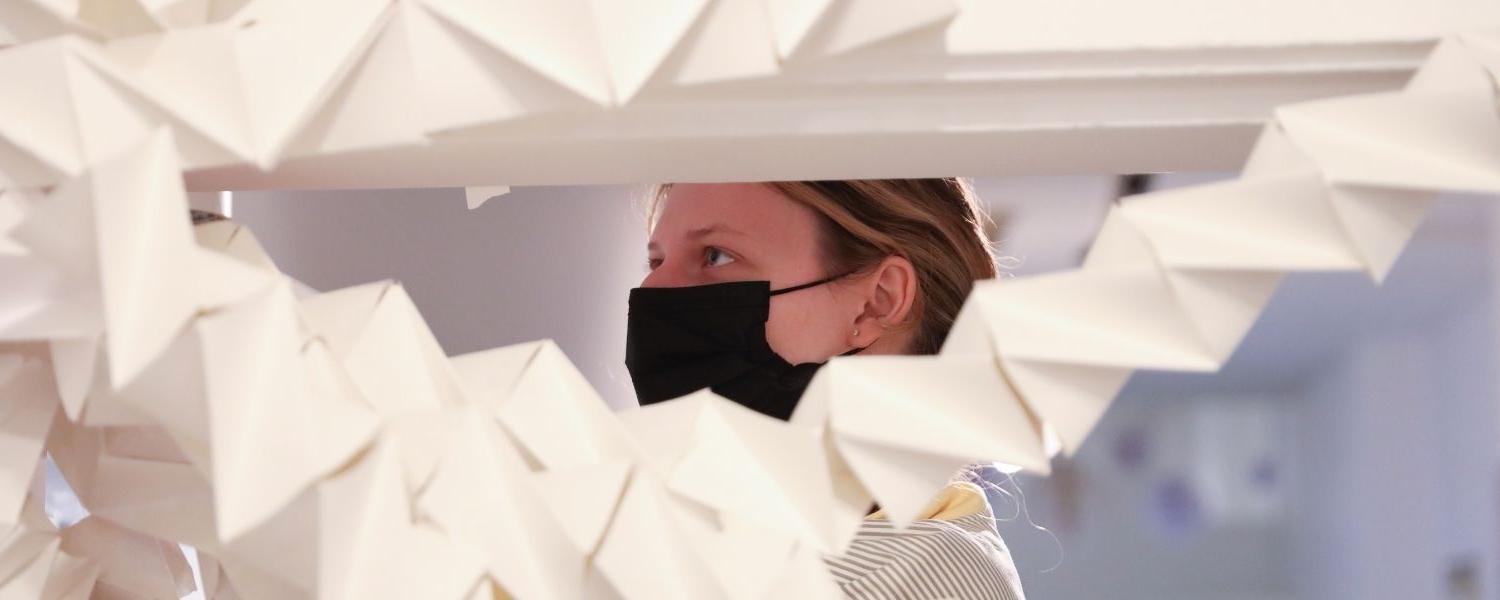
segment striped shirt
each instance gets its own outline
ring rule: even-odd
[[[915,520],[906,530],[897,529],[885,519],[866,519],[845,553],[824,558],[834,578],[846,597],[854,600],[931,600],[944,599],[967,600],[1025,600],[1017,572],[1008,550],[994,526],[993,517],[986,504],[981,511],[953,518]]]

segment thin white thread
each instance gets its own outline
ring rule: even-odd
[[[1030,514],[1026,502],[1024,493],[1014,475],[992,467],[991,470],[1005,474],[1006,479],[1014,489],[1014,493],[1002,487],[981,474],[978,470],[971,468],[967,469],[970,474],[970,479],[975,481],[983,490],[993,490],[1016,502],[1016,513],[1005,518],[995,517],[990,517],[995,523],[1012,521],[1023,516],[1026,522],[1031,528],[1041,531],[1051,538],[1058,551],[1057,561],[1051,566],[1039,572],[1045,574],[1053,571],[1061,566],[1065,559],[1066,553],[1059,537],[1050,529],[1037,523]]]

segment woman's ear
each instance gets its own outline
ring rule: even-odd
[[[885,333],[895,325],[904,322],[910,314],[917,294],[917,281],[914,267],[907,258],[900,256],[889,256],[882,260],[866,278],[865,285],[861,286],[864,293],[862,312],[855,317],[852,345],[863,348],[868,347],[876,342],[891,341]],[[900,351],[900,344],[887,350]]]

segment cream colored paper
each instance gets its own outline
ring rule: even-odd
[[[958,15],[959,8],[957,0],[833,0],[827,11],[837,13],[840,18],[819,23],[806,33],[797,48],[798,58],[821,56],[848,52],[873,42],[941,24]]]
[[[848,357],[835,360],[817,377],[827,381],[817,392],[829,395],[829,426],[834,445],[855,474],[897,526],[906,526],[939,490],[967,465],[987,458],[1042,472],[1048,471],[1041,430],[987,355],[964,357],[951,354],[938,357]]]
[[[1314,102],[1278,109],[1278,117],[1292,138],[1312,156],[1330,182],[1422,190],[1446,190],[1493,193],[1500,190],[1500,124],[1494,119],[1496,111],[1493,92],[1414,92],[1406,91]]]
[[[634,456],[636,452],[624,435],[619,423],[603,401],[557,346],[549,341],[541,343],[506,398],[500,402],[494,414],[508,431],[544,469],[562,469],[595,464]]]
[[[539,7],[525,1],[487,2],[479,0],[424,0],[423,5],[512,59],[597,104],[611,104],[613,96],[602,52],[601,42],[588,28],[593,13],[590,0],[561,0]]]
[[[192,572],[178,545],[130,531],[97,516],[91,516],[63,530],[61,537],[61,549],[70,554],[89,557],[99,565],[100,570],[94,594],[140,599],[181,597],[196,589]]]
[[[638,2],[623,3],[606,0],[588,0],[602,55],[612,83],[614,100],[622,105],[637,95],[657,71],[664,59],[710,2],[723,0],[642,0]]]
[[[476,209],[492,198],[509,193],[510,189],[508,186],[485,186],[483,187],[471,187],[465,189],[466,201],[467,205],[470,210]]]
[[[642,474],[631,478],[619,502],[613,522],[592,562],[622,598],[702,599],[722,598],[724,594],[714,574],[695,551],[678,526],[674,513],[680,509],[680,501],[673,499],[658,476]]]
[[[597,144],[623,144],[699,97],[765,94],[821,68],[896,86],[911,73],[885,69],[878,57],[905,53],[946,65],[947,21],[970,8],[948,0],[660,0],[646,7],[593,0],[536,3],[445,0],[228,1],[145,0],[89,5],[59,0],[18,0],[0,9],[0,39],[20,42],[0,53],[0,80],[23,83],[0,99],[0,389],[11,402],[0,407],[0,597],[174,596],[186,590],[178,542],[203,549],[206,595],[251,598],[440,598],[485,597],[759,598],[836,596],[818,554],[843,548],[874,500],[903,525],[964,465],[991,460],[1045,474],[1054,451],[1076,452],[1135,368],[1213,371],[1232,353],[1286,272],[1342,269],[1384,278],[1438,191],[1500,192],[1500,33],[1478,32],[1444,40],[1403,91],[1304,102],[1277,109],[1237,181],[1129,197],[1113,210],[1081,270],[978,284],[937,357],[839,357],[817,375],[789,424],[769,419],[705,392],[616,416],[554,343],[544,341],[447,358],[401,285],[383,282],[299,298],[250,236],[232,224],[190,228],[182,176],[220,167],[275,167],[300,158],[282,181],[315,186],[329,181],[316,165],[373,172],[383,151],[441,152],[462,165],[494,165],[487,143],[506,138],[533,150],[530,135],[589,121]],[[45,447],[93,516],[59,533],[38,516],[38,466]],[[493,194],[492,181],[462,181],[471,209]],[[725,125],[751,137],[760,121]],[[828,124],[799,121],[811,137]],[[886,134],[907,124],[877,120]],[[638,161],[674,160],[647,152]]]
[[[777,531],[788,540],[800,538],[813,547],[831,551],[838,546],[831,505],[832,483],[824,465],[822,444],[815,428],[791,426],[754,412],[705,390],[692,395],[621,414],[622,421],[646,454],[645,463],[663,477],[671,491],[716,510],[737,515],[763,529]]]
[[[767,0],[765,4],[769,15],[777,53],[783,59],[791,57],[814,26],[826,13],[836,0]]]
[[[7,347],[0,344],[0,397],[6,400],[0,404],[0,524],[17,522],[32,482],[38,471],[43,449],[59,404],[48,361],[38,347]]]
[[[657,78],[677,85],[689,85],[758,77],[774,76],[779,70],[766,0],[709,0],[700,15],[685,33],[677,46],[659,67]]]
[[[229,540],[266,518],[322,476],[334,470],[372,437],[375,426],[374,415],[356,399],[316,386],[312,369],[331,367],[312,356],[321,346],[306,346],[297,321],[296,302],[286,279],[279,284],[232,307],[198,319],[196,326],[204,352],[204,375],[211,442],[213,485],[216,492],[216,514],[220,539]]]
[[[498,425],[477,405],[457,421],[447,436],[448,448],[430,483],[423,490],[417,507],[454,541],[482,559],[488,574],[512,596],[530,598],[571,598],[579,595],[585,550],[576,545],[550,513],[530,478],[524,462]],[[587,491],[610,498],[609,488]]]

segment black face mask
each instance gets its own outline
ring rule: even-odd
[[[625,362],[642,406],[686,395],[704,388],[764,414],[786,420],[822,362],[791,365],[771,349],[765,336],[771,297],[828,283],[841,275],[773,291],[768,281],[748,281],[673,288],[635,288],[630,291]],[[855,354],[864,348],[857,348],[843,355]]]

